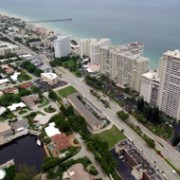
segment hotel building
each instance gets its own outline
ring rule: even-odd
[[[159,90],[158,99],[158,106],[162,112],[163,111],[166,114],[178,120],[180,120],[180,51],[178,50],[174,50],[176,51],[169,51],[165,52],[160,60],[159,76],[160,80]]]
[[[19,49],[19,47],[13,44],[6,42],[4,42],[0,41],[0,55],[3,56],[10,53],[14,53],[18,51]]]
[[[140,91],[141,77],[143,73],[147,72],[149,59],[143,56],[143,49],[144,45],[142,43],[134,42],[136,43],[131,43],[127,44],[117,47],[111,47],[105,46],[100,48],[100,72],[106,75],[111,79],[117,84],[122,87],[124,87],[127,85],[138,92]]]
[[[146,102],[153,106],[156,106],[157,105],[157,101],[159,88],[159,81],[161,80],[159,80],[157,72],[148,72],[141,75],[141,82],[140,93],[140,97],[143,97]]]
[[[58,37],[54,42],[55,57],[58,58],[64,57],[68,55],[71,51],[71,48],[70,37],[66,36],[58,36]]]
[[[106,38],[103,38],[98,40],[96,39],[81,39],[80,42],[80,56],[86,55],[86,56],[90,57],[91,63],[94,64],[99,64],[100,60],[100,47],[105,46],[110,46],[111,44],[111,40]]]

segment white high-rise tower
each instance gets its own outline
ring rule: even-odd
[[[64,57],[68,55],[71,51],[71,47],[70,38],[69,36],[58,36],[58,37],[54,42],[55,57],[58,58]]]

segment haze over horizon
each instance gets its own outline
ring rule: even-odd
[[[69,34],[75,37],[82,38],[91,37],[97,38],[106,37],[111,39],[114,44],[120,44],[135,41],[139,41],[145,43],[145,54],[150,60],[150,64],[151,68],[158,68],[159,59],[166,50],[180,49],[180,41],[178,40],[180,25],[177,17],[180,17],[180,12],[178,7],[180,7],[180,1],[176,0],[169,1],[169,0],[156,0],[149,1],[139,0],[135,1],[131,0],[101,0],[97,1],[93,0],[60,0],[62,1],[54,0],[49,1],[45,0],[31,1],[25,0],[0,0],[1,5],[0,12],[6,12],[21,17],[35,20],[42,19],[69,18],[73,18],[73,22],[46,24],[50,27],[61,32]]]

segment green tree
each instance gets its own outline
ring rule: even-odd
[[[117,112],[118,117],[124,121],[128,119],[129,118],[129,114],[125,113],[122,109],[122,111]]]
[[[9,166],[9,167],[5,169],[6,173],[6,175],[4,179],[5,180],[14,180],[16,173],[16,169],[14,165],[13,165]]]
[[[48,97],[54,101],[58,101],[59,99],[58,95],[52,90],[50,90],[48,96]]]
[[[19,168],[18,173],[16,173],[15,180],[34,180],[32,179],[36,176],[36,172],[34,167],[30,167],[24,164],[20,165]]]
[[[155,141],[146,135],[144,133],[143,138],[146,142],[151,148],[155,148]]]

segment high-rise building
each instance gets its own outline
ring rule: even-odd
[[[141,75],[146,72],[147,72],[149,59],[143,56],[143,49],[144,45],[142,43],[138,43],[134,42],[136,43],[131,43],[120,46],[116,48],[115,47],[111,47],[105,46],[100,48],[100,72],[106,75],[116,83],[122,87],[124,87],[127,85],[138,92],[140,91]]]
[[[71,52],[71,48],[70,37],[66,36],[58,36],[58,37],[55,41],[54,39],[54,43],[55,57],[58,58],[64,57],[66,56]]]
[[[159,86],[159,79],[157,75],[157,72],[148,72],[141,75],[141,83],[140,92],[140,96],[144,98],[144,102],[145,101],[151,105],[153,106],[157,106],[157,102]]]
[[[102,38],[104,39],[101,39],[95,42],[92,42],[90,46],[90,59],[92,64],[99,64],[100,62],[100,47],[105,46],[110,46],[111,44],[111,40],[106,38]]]
[[[5,55],[10,53],[14,53],[18,51],[19,49],[19,47],[15,45],[8,42],[6,42],[0,41],[0,55],[4,56]]]
[[[160,60],[160,64],[159,73],[160,81],[158,99],[158,106],[162,112],[163,111],[166,114],[178,120],[180,120],[180,51],[178,50],[174,50],[176,51],[169,51],[165,52]]]
[[[80,39],[79,43],[80,47],[80,56],[83,57],[84,55],[90,57],[90,46],[93,42],[97,42],[97,39],[92,38],[90,39]]]
[[[84,55],[88,56],[90,59],[92,64],[99,64],[100,60],[100,47],[105,46],[110,46],[111,44],[111,40],[106,38],[103,38],[98,40],[96,39],[81,39],[80,42],[80,56],[82,57]]]

